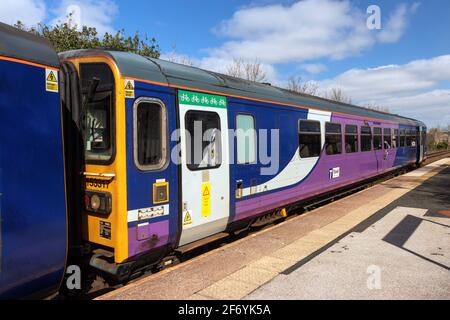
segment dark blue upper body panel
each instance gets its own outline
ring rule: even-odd
[[[179,197],[179,189],[178,167],[170,158],[170,153],[168,157],[167,165],[160,170],[151,170],[145,171],[141,170],[135,165],[134,158],[133,123],[133,106],[136,100],[143,97],[157,99],[161,101],[165,106],[167,113],[168,152],[175,149],[177,142],[170,139],[171,135],[177,128],[177,112],[175,98],[175,90],[171,88],[159,86],[141,82],[135,82],[135,99],[126,99],[126,105],[127,167],[127,198],[129,211],[157,206],[152,197],[152,188],[153,184],[162,179],[169,183],[169,201],[170,215],[151,219],[152,223],[169,220],[169,225],[170,243],[175,243],[179,225],[178,217]],[[145,221],[129,222],[128,228],[137,227],[138,223],[147,222]]]
[[[10,61],[0,60],[0,73],[9,81],[3,81],[0,85],[0,241],[0,298],[23,297],[44,290],[56,289],[60,284],[64,270],[66,255],[66,213],[60,99],[59,93],[47,92],[45,82],[45,68],[38,67]]]

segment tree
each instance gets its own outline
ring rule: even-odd
[[[225,73],[230,76],[244,79],[249,81],[258,82],[263,82],[267,81],[267,77],[266,73],[263,69],[263,65],[260,61],[256,59],[253,61],[245,61],[241,58],[234,58],[232,62],[228,67]]]
[[[351,98],[346,95],[341,88],[331,88],[329,92],[325,93],[325,97],[330,100],[332,100],[338,102],[351,104],[352,102]]]
[[[173,45],[172,47],[172,51],[164,57],[168,61],[172,62],[189,66],[194,66],[194,61],[187,56],[178,54],[176,50],[176,45]]]
[[[384,112],[388,113],[390,112],[389,108],[378,105],[374,102],[370,102],[365,105],[363,105],[364,108],[372,110]]]
[[[160,50],[155,38],[148,38],[146,35],[142,38],[137,31],[134,36],[130,36],[126,37],[124,29],[120,30],[115,34],[106,33],[100,38],[95,27],[84,26],[79,29],[69,21],[71,16],[69,15],[67,21],[53,26],[49,26],[41,23],[36,27],[27,27],[19,20],[14,26],[22,30],[47,38],[52,44],[57,52],[79,49],[107,49],[130,52],[154,58],[160,57]]]
[[[308,81],[302,82],[302,77],[298,76],[293,76],[291,77],[290,77],[286,86],[286,89],[290,91],[298,93],[302,93],[312,95],[316,95],[319,88],[319,86],[316,82],[312,81]]]

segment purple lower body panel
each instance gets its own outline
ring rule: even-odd
[[[169,241],[169,223],[168,219],[163,221],[152,223],[148,223],[129,228],[128,233],[128,239],[129,257],[132,257],[166,245]]]

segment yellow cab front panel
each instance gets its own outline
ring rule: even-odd
[[[85,168],[82,174],[84,190],[84,200],[82,216],[82,236],[84,241],[103,247],[114,254],[114,263],[120,263],[128,259],[127,218],[126,175],[125,113],[123,80],[115,63],[108,56],[76,57],[67,60],[74,64],[78,72],[80,80],[82,97],[82,123],[84,130],[84,148]]]

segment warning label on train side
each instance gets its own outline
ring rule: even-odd
[[[184,217],[183,220],[183,226],[192,224],[192,218],[190,213],[188,212],[190,211],[185,211]]]
[[[45,75],[46,91],[51,92],[59,92],[58,77],[58,72],[54,70],[49,69],[45,69]]]
[[[125,79],[125,97],[128,98],[135,98],[135,84],[134,80],[129,80]]]
[[[211,213],[211,188],[210,183],[203,183],[202,186],[202,199],[201,203],[202,209],[202,216],[205,217],[209,217]]]

